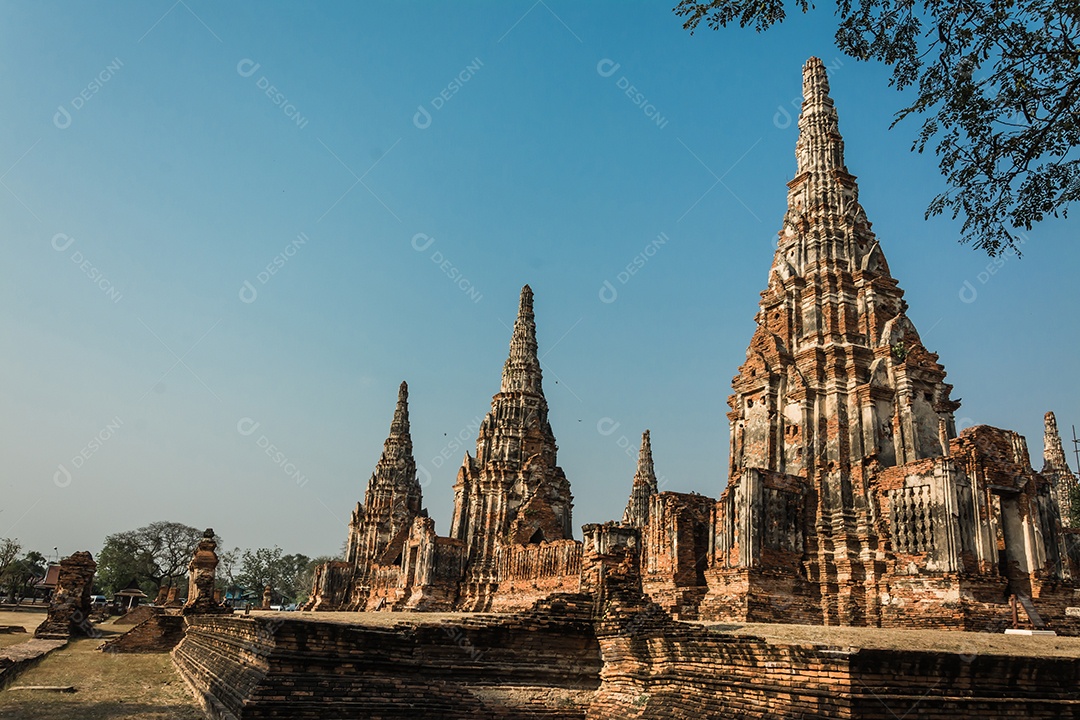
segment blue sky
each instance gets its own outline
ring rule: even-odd
[[[1022,259],[992,260],[956,243],[958,223],[923,219],[925,205],[943,186],[933,157],[909,153],[915,123],[887,129],[904,98],[887,86],[888,71],[837,55],[830,12],[817,11],[760,35],[736,29],[687,35],[666,3],[287,4],[163,2],[3,3],[0,30],[0,238],[7,281],[3,285],[0,534],[49,553],[99,549],[106,535],[163,519],[216,529],[227,546],[273,546],[310,555],[334,553],[381,450],[400,380],[410,382],[414,445],[425,479],[425,502],[441,533],[447,532],[455,473],[498,386],[521,285],[533,286],[551,421],[576,499],[575,524],[618,518],[629,490],[640,432],[651,428],[657,470],[668,489],[719,495],[727,463],[726,397],[751,335],[791,180],[802,63],[814,54],[829,65],[851,172],[927,347],[939,353],[962,404],[958,423],[1006,426],[1024,433],[1040,469],[1042,412],[1053,408],[1066,435],[1077,418],[1075,272],[1079,258],[1072,221],[1051,221],[1029,232]],[[973,303],[959,298],[966,281],[975,290]]]

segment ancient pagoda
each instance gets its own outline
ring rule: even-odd
[[[399,389],[397,403],[382,454],[368,482],[363,502],[356,505],[350,521],[345,560],[353,570],[353,595],[349,606],[354,609],[362,608],[366,600],[370,574],[375,565],[398,565],[401,561],[401,553],[415,518],[428,516],[422,505],[422,494],[413,453],[413,446],[410,432],[407,382],[401,382]]]
[[[477,595],[477,607],[484,607],[484,598],[498,578],[497,556],[501,547],[572,538],[572,496],[567,478],[557,463],[557,446],[548,418],[548,406],[543,391],[531,289],[527,284],[521,291],[518,315],[513,329],[508,358],[504,364],[500,390],[492,399],[491,409],[480,426],[475,457],[466,454],[454,485],[455,501],[450,536],[466,543],[468,568],[466,595]]]
[[[658,486],[654,468],[649,429],[643,432],[636,471],[633,480],[631,492],[622,520],[622,524],[640,528],[644,527],[649,521],[652,498],[658,493]]]
[[[1076,477],[1071,471],[1066,460],[1054,412],[1047,412],[1044,417],[1044,465],[1041,474],[1051,480],[1054,494],[1059,506],[1063,524],[1067,527],[1076,527],[1072,520],[1080,507],[1074,508],[1074,503],[1077,499],[1078,482]]]
[[[925,347],[906,312],[907,305],[858,198],[856,179],[845,166],[843,142],[823,63],[814,57],[805,64],[795,177],[788,183],[787,209],[745,362],[731,384],[729,482],[717,506],[715,543],[704,606],[706,615],[831,624],[903,624],[916,621],[975,628],[1000,612],[1009,593],[1060,603],[1060,583],[1068,578],[1059,514],[1046,479],[1032,471],[1023,438],[1010,431],[978,425],[957,437],[953,413],[958,407],[937,356]],[[950,615],[940,603],[950,598],[960,609]]]

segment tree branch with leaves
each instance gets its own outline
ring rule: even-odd
[[[949,188],[932,199],[925,217],[948,213],[963,220],[960,240],[995,256],[1009,249],[1019,255],[1022,233],[1049,216],[1064,217],[1080,194],[1080,3],[1043,0],[837,0],[838,27],[834,38],[838,49],[857,60],[881,62],[892,69],[890,84],[897,89],[915,88],[916,100],[896,113],[894,124],[915,115],[924,120],[911,149],[921,153],[932,147]],[[681,0],[674,10],[691,34],[703,24],[715,30],[734,24],[761,32],[786,19],[788,3],[783,0]],[[789,4],[803,13],[815,8],[809,0],[795,0]]]

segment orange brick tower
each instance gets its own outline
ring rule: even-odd
[[[924,346],[906,313],[907,305],[858,199],[857,179],[845,168],[843,144],[823,62],[812,57],[803,68],[803,103],[796,146],[797,172],[788,185],[788,208],[745,362],[732,382],[733,394],[729,397],[731,437],[729,482],[751,510],[738,521],[758,525],[762,532],[745,526],[737,541],[730,530],[720,541],[732,555],[725,560],[733,567],[750,568],[769,552],[793,555],[786,562],[790,568],[805,551],[806,576],[822,586],[822,612],[826,623],[861,624],[868,605],[863,599],[877,597],[881,549],[865,474],[869,464],[886,467],[947,454],[948,440],[956,435],[953,414],[959,403],[951,399],[944,368]]]
[[[651,446],[650,430],[645,430],[643,434],[637,467],[633,480],[631,494],[622,519],[623,524],[641,528],[649,522],[652,499],[658,492],[658,486],[654,468]]]
[[[414,458],[409,420],[407,383],[401,382],[396,407],[382,454],[368,483],[363,503],[358,503],[352,514],[346,552],[346,561],[353,569],[353,596],[350,603],[351,609],[362,608],[366,598],[366,578],[373,565],[399,565],[401,553],[415,518],[428,516],[422,506],[422,494]]]
[[[542,388],[542,374],[538,358],[532,289],[526,285],[521,292],[519,311],[503,371],[500,392],[493,397],[491,407],[479,430],[475,458],[466,453],[455,484],[455,504],[450,536],[466,543],[468,567],[462,607],[483,608],[498,579],[498,556],[500,547],[572,538],[572,494],[563,470],[557,464],[557,446],[548,418],[548,406]]]

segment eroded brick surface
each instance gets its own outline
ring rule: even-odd
[[[730,399],[732,432],[729,482],[718,501],[695,493],[659,492],[649,434],[646,430],[621,526],[638,529],[637,571],[644,592],[675,618],[999,630],[1011,619],[1010,595],[1029,600],[1047,625],[1067,634],[1078,630],[1075,576],[1080,564],[1080,535],[1065,530],[1061,514],[1062,493],[1076,482],[1065,463],[1052,414],[1047,414],[1045,471],[1033,471],[1024,438],[1010,431],[980,425],[955,435],[951,390],[937,357],[922,345],[877,241],[858,206],[855,181],[842,166],[842,143],[821,67],[811,61],[805,71],[806,105],[797,153],[800,171],[790,186],[789,210],[752,341]],[[569,535],[572,498],[561,470],[543,396],[530,289],[524,289],[500,391],[480,429],[475,457],[467,454],[455,486],[455,514],[449,537],[440,537],[423,506],[409,431],[407,388],[403,382],[385,449],[350,525],[347,558],[317,569],[311,609],[520,611],[552,593],[580,592],[590,581],[583,576],[587,550]]]
[[[87,636],[95,633],[90,619],[92,586],[96,570],[96,563],[89,552],[81,551],[61,560],[57,583],[46,618],[35,630],[35,638],[63,639],[73,636]]]

